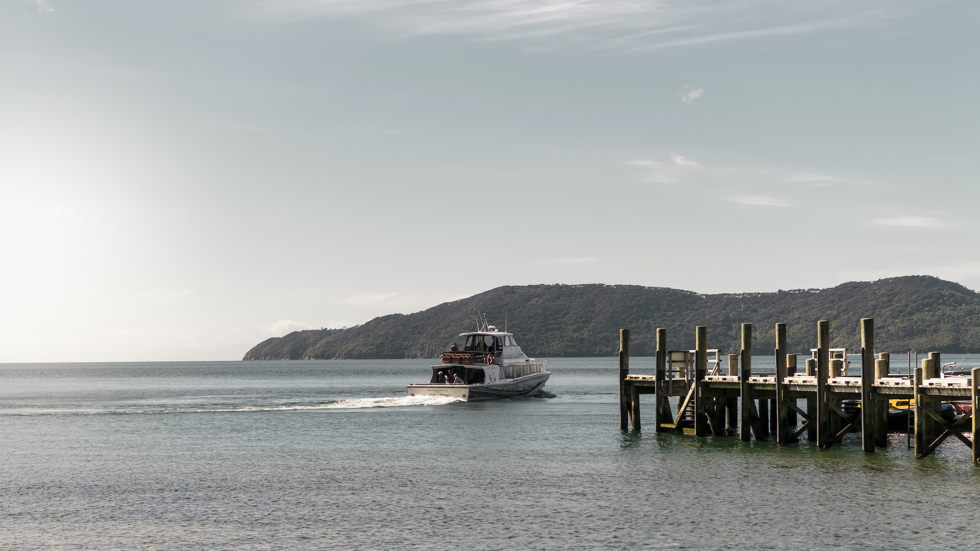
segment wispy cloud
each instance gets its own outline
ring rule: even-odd
[[[696,89],[693,89],[689,86],[685,86],[681,100],[684,104],[690,105],[695,100],[702,96],[704,90],[700,88]]]
[[[805,184],[813,186],[827,186],[832,185],[841,181],[840,179],[831,176],[810,174],[798,174],[791,176],[788,180],[788,182]]]
[[[875,225],[888,226],[916,227],[923,228],[944,228],[948,225],[936,218],[920,216],[901,216],[894,218],[886,218],[873,220]]]
[[[38,14],[42,15],[54,12],[54,9],[47,4],[44,0],[28,0],[35,5],[37,10]]]
[[[672,161],[666,162],[647,160],[637,160],[628,162],[629,165],[639,167],[645,169],[646,173],[644,181],[655,183],[675,183],[680,182],[684,173],[694,170],[702,170],[704,167],[692,159],[670,152],[669,155]]]
[[[782,199],[768,196],[750,195],[742,195],[729,197],[728,200],[735,203],[745,205],[771,207],[785,207],[792,206],[792,203]]]
[[[789,3],[776,0],[683,1],[678,0],[472,0],[463,2],[455,0],[251,0],[241,4],[261,18],[290,20],[320,17],[363,18],[388,33],[409,36],[432,35],[457,35],[482,40],[517,40],[538,42],[534,49],[584,44],[599,48],[637,50],[694,45],[715,42],[804,34],[827,30],[880,24],[904,13],[887,0],[870,0],[858,6],[833,1],[817,3]]]

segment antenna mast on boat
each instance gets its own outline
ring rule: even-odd
[[[483,317],[483,327],[480,331],[487,331],[489,330],[489,326],[486,318],[486,314],[484,312]]]

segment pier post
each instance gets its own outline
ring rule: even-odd
[[[938,378],[941,368],[940,354],[936,352],[929,353],[929,365],[923,364],[923,380]],[[941,414],[941,400],[934,398],[923,393],[924,399],[923,406],[927,408],[938,416]],[[931,441],[936,436],[937,430],[937,424],[934,418],[926,413],[925,424],[927,443]]]
[[[862,448],[864,452],[871,453],[875,452],[875,441],[874,434],[876,404],[872,402],[872,390],[875,372],[874,347],[874,322],[872,318],[864,318],[860,320],[861,340],[861,390],[862,408],[861,406]]]
[[[975,464],[980,463],[980,367],[976,367],[971,370],[971,383],[972,413],[972,459]]]
[[[629,426],[629,412],[632,399],[632,394],[631,390],[627,388],[626,378],[629,373],[629,343],[630,329],[621,329],[620,334],[619,369],[620,397],[620,426],[621,430],[628,430]]]
[[[876,448],[886,448],[888,443],[887,432],[889,403],[887,396],[877,395],[874,400],[875,408],[875,419],[874,423],[875,441]],[[889,371],[889,353],[881,353],[875,363],[875,380],[884,379],[888,377]]]
[[[694,396],[694,405],[695,417],[694,422],[695,436],[705,436],[707,429],[707,421],[705,411],[706,398],[703,394],[704,386],[704,380],[707,373],[707,326],[696,326],[696,346],[693,384],[695,385]]]
[[[844,425],[844,419],[834,411],[836,405],[836,409],[842,409],[842,399],[828,386],[827,396],[829,413],[830,431],[832,435],[838,435],[841,431]],[[843,354],[835,353],[834,358],[830,360],[830,366],[828,378],[840,377],[845,370],[846,372],[845,360],[839,359]]]
[[[749,383],[749,379],[751,375],[751,358],[752,336],[752,325],[744,322],[741,327],[741,350],[739,366],[740,368],[740,416],[739,437],[741,441],[749,442],[751,438],[751,429],[752,421],[750,413],[751,412],[752,398]]]
[[[914,454],[916,458],[924,457],[927,444],[927,416],[924,412],[924,400],[925,396],[922,392],[923,375],[928,363],[932,362],[932,360],[924,359],[921,367],[915,369],[913,381],[915,426],[914,443]]]
[[[666,432],[664,425],[668,425],[673,424],[673,418],[671,413],[666,381],[667,345],[667,336],[665,328],[657,328],[656,339],[657,346],[656,367],[655,405],[656,417],[655,422],[656,432]]]
[[[738,414],[737,407],[738,399],[729,395],[725,398],[727,421],[728,435],[736,435],[738,427]],[[728,376],[739,377],[738,354],[728,354],[729,366]]]
[[[785,377],[787,376],[787,356],[786,352],[787,342],[786,323],[777,323],[775,327],[776,339],[775,362],[776,396],[773,405],[776,415],[776,424],[775,428],[777,443],[782,444],[789,443],[791,433],[789,429],[788,414],[789,407],[786,403]]]
[[[807,411],[810,421],[807,427],[807,437],[808,441],[815,442],[817,439],[817,427],[819,411],[817,405],[817,398],[816,393],[807,396]],[[808,358],[805,362],[805,373],[809,376],[815,376],[817,370],[816,365],[818,361],[814,358]]]
[[[829,370],[829,322],[821,319],[818,323],[818,346],[816,362],[817,392],[816,400],[817,416],[817,445],[821,448],[826,447],[832,438],[830,420],[830,410],[827,400],[827,381]]]
[[[632,427],[635,432],[641,432],[640,406],[639,393],[639,389],[636,385],[630,384],[631,394],[631,403],[630,401],[631,408],[630,415],[632,422]]]
[[[787,373],[787,377],[791,377],[797,373],[797,356],[794,354],[786,354]],[[787,423],[791,430],[794,433],[798,423],[797,411],[792,408],[788,408],[787,415]]]
[[[758,412],[755,418],[756,422],[754,426],[755,439],[759,441],[764,441],[768,439],[770,431],[769,399],[759,397],[758,402]]]

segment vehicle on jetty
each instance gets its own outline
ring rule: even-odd
[[[542,390],[551,374],[546,369],[546,361],[527,357],[517,344],[511,333],[498,331],[496,327],[485,323],[480,331],[459,334],[463,341],[462,349],[457,349],[454,343],[452,350],[442,353],[442,363],[432,366],[429,382],[410,384],[407,388],[410,396],[423,395],[451,396],[467,401],[493,400],[538,395]]]

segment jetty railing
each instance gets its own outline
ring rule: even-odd
[[[776,323],[775,372],[752,374],[752,324],[741,325],[741,348],[738,354],[728,354],[728,371],[723,374],[721,350],[707,348],[707,326],[696,327],[695,350],[668,350],[666,328],[657,329],[655,374],[630,374],[630,329],[620,330],[619,374],[620,392],[620,429],[641,431],[640,394],[654,394],[654,431],[700,436],[737,436],[741,441],[768,440],[773,434],[779,446],[799,442],[803,435],[824,449],[840,443],[846,434],[860,432],[862,449],[869,453],[887,446],[889,399],[913,400],[915,458],[926,457],[951,436],[971,448],[973,463],[980,463],[980,417],[974,414],[980,406],[980,367],[972,369],[970,376],[943,377],[940,354],[932,351],[910,377],[890,373],[890,354],[874,352],[874,321],[870,317],[860,320],[860,375],[847,375],[847,349],[830,347],[829,321],[817,322],[817,347],[805,362],[805,371],[797,373],[797,355],[787,353],[786,324]],[[941,415],[942,402],[970,399],[971,409],[951,421]],[[857,415],[845,405],[861,404]]]

